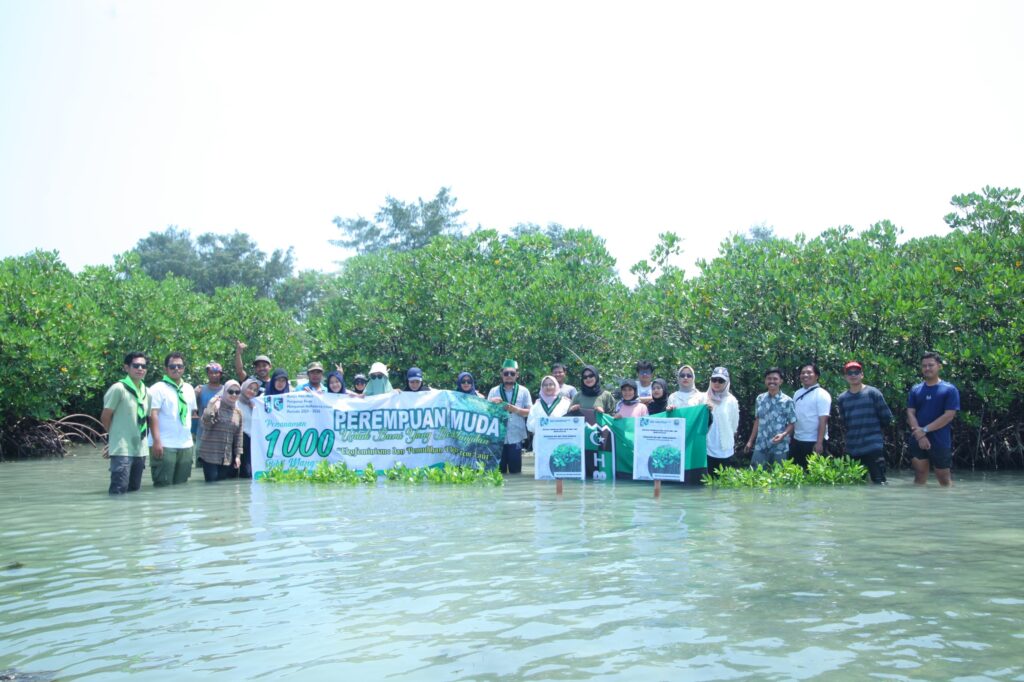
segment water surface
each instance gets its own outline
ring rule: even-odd
[[[0,464],[0,671],[47,672],[59,680],[299,679],[550,679],[865,679],[1024,679],[1024,477],[1014,474],[956,474],[954,489],[918,488],[897,474],[888,488],[805,489],[773,493],[666,488],[656,501],[649,485],[568,484],[561,499],[551,483],[513,476],[504,488],[273,485],[231,481],[206,486],[199,476],[183,486],[154,491],[147,476],[142,492],[108,499],[105,463],[93,449],[80,449],[73,458]]]

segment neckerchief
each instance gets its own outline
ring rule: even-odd
[[[517,400],[519,389],[519,385],[515,384],[511,394],[511,398],[506,397],[504,386],[503,383],[499,388],[500,395],[503,400],[508,403],[515,405],[517,405]]]
[[[555,408],[561,401],[561,396],[556,396],[554,400],[551,402],[550,409],[543,399],[539,400],[546,415],[550,417]]]
[[[145,406],[145,400],[147,395],[147,391],[144,383],[140,383],[140,387],[135,385],[130,376],[126,376],[119,381],[128,387],[136,401],[136,407],[137,421],[140,437],[145,437],[148,431],[148,421]]]
[[[169,376],[165,374],[162,379],[162,382],[167,384],[173,388],[177,392],[178,406],[178,418],[183,426],[186,424],[189,413],[189,407],[183,392],[182,386],[174,382]]]

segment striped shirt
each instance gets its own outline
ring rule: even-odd
[[[198,456],[201,460],[212,464],[227,465],[232,465],[234,459],[242,455],[242,415],[237,406],[233,409],[230,420],[224,419],[224,411],[213,409],[219,405],[211,401],[202,417],[203,431],[202,437],[199,443]]]
[[[880,391],[868,385],[863,385],[862,390],[854,394],[848,390],[837,397],[838,409],[846,428],[846,451],[853,456],[862,456],[884,449],[883,429],[892,422],[893,416]]]

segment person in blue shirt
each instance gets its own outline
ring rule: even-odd
[[[934,468],[936,478],[941,487],[952,486],[951,475],[952,453],[951,424],[960,408],[958,388],[938,377],[942,367],[941,357],[935,352],[927,352],[921,358],[921,373],[923,381],[910,390],[907,403],[907,420],[911,431],[908,440],[911,457],[911,463],[915,473],[915,485],[926,485],[930,466]]]

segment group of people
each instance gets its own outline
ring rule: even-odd
[[[166,355],[162,380],[148,387],[143,383],[149,366],[145,353],[131,352],[124,359],[125,376],[105,393],[101,422],[108,433],[107,455],[110,460],[110,494],[119,494],[140,489],[147,454],[150,458],[153,486],[177,485],[190,479],[194,458],[208,481],[252,476],[250,430],[255,399],[297,391],[344,394],[354,399],[398,391],[431,391],[419,367],[406,371],[404,388],[393,388],[386,364],[374,362],[368,375],[357,374],[347,388],[341,364],[326,374],[322,364],[314,361],[306,367],[307,381],[293,388],[288,371],[274,368],[268,355],[257,355],[249,375],[241,358],[247,344],[236,342],[235,369],[239,380],[225,380],[222,366],[213,362],[206,365],[207,383],[194,387],[184,380],[185,360],[180,352]],[[482,395],[471,372],[459,372],[453,390],[504,405],[509,417],[499,465],[502,473],[521,473],[523,445],[542,417],[587,416],[589,412],[610,414],[615,418],[639,417],[705,404],[710,416],[707,440],[708,469],[732,464],[740,418],[739,403],[731,391],[730,375],[726,367],[714,367],[706,391],[697,389],[695,368],[683,364],[676,373],[677,390],[669,392],[668,381],[654,377],[650,361],[636,363],[636,378],[624,378],[608,391],[596,366],[584,365],[578,388],[566,382],[566,365],[556,362],[541,380],[537,400],[520,381],[517,361],[508,358],[501,367],[501,382]],[[832,397],[819,383],[820,369],[813,362],[800,367],[800,387],[791,398],[782,392],[783,371],[773,367],[764,373],[766,391],[755,398],[753,427],[744,447],[754,467],[790,459],[806,467],[808,454],[825,452]],[[941,486],[951,485],[951,423],[960,407],[957,387],[940,379],[941,358],[929,351],[921,359],[922,382],[911,388],[907,402],[910,448],[916,483],[925,484],[931,466]],[[862,363],[850,360],[843,369],[848,389],[837,397],[838,410],[846,429],[846,452],[864,463],[874,484],[886,483],[883,432],[894,418],[880,391],[864,383]]]

